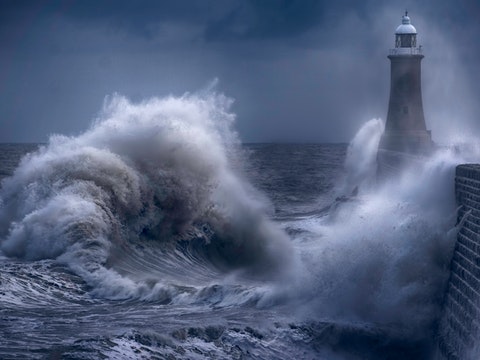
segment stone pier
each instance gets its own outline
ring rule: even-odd
[[[451,273],[445,297],[443,317],[440,322],[438,334],[438,350],[437,359],[459,360],[480,359],[480,240],[480,164],[466,164],[457,166],[456,170],[455,187],[456,198],[459,208],[457,222],[464,221],[459,231],[451,264]]]

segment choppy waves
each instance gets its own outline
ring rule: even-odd
[[[434,342],[436,322],[440,315],[445,286],[449,276],[449,266],[457,233],[454,182],[455,166],[465,160],[465,154],[457,148],[439,148],[436,153],[398,174],[397,178],[376,179],[376,151],[383,129],[381,121],[375,119],[366,123],[349,146],[346,160],[347,174],[344,181],[339,181],[337,199],[326,212],[305,216],[285,223],[286,230],[296,229],[298,233],[293,241],[300,258],[297,270],[299,282],[295,290],[284,293],[298,311],[300,318],[311,319],[313,313],[317,317],[349,322],[357,321],[400,332],[411,340]]]
[[[247,159],[232,128],[234,116],[229,109],[231,101],[220,94],[204,93],[134,103],[121,96],[111,97],[90,129],[76,137],[52,136],[49,143],[23,158],[12,176],[3,180],[0,195],[0,264],[2,271],[0,302],[10,309],[12,321],[18,321],[40,352],[51,354],[50,343],[68,342],[60,354],[78,354],[90,350],[111,358],[130,356],[131,351],[188,358],[195,352],[200,357],[275,357],[281,354],[338,357],[325,348],[333,348],[342,360],[349,353],[377,360],[387,353],[393,358],[427,358],[440,310],[456,233],[453,182],[455,165],[467,158],[460,148],[444,148],[394,179],[376,182],[376,151],[383,128],[381,120],[371,120],[362,127],[349,146],[342,179],[331,177],[322,194],[313,193],[307,182],[289,198],[294,178],[304,176],[300,167],[284,189],[274,189],[266,173],[259,174],[268,194],[259,193],[246,178],[243,165]],[[84,336],[71,333],[62,341],[64,318],[77,311],[86,325]],[[49,331],[44,337],[35,335],[35,321],[47,315]],[[274,163],[289,173],[289,151],[278,153]],[[282,207],[281,215],[272,220],[272,206],[266,198],[273,193]],[[25,343],[14,334],[9,337],[13,351],[22,351]],[[266,152],[254,171],[264,172],[272,152]],[[335,153],[315,156],[329,158],[332,164],[344,157]],[[469,156],[478,159],[480,154],[469,149]],[[289,209],[288,200],[294,198],[297,203]],[[101,324],[109,324],[106,336]]]
[[[220,274],[235,272],[251,278],[272,278],[285,271],[291,261],[287,236],[267,218],[265,207],[256,191],[233,170],[230,164],[240,155],[237,137],[230,127],[235,117],[228,111],[231,101],[222,95],[188,95],[178,98],[152,99],[136,104],[120,96],[114,96],[107,101],[101,114],[89,130],[76,137],[52,136],[48,144],[24,158],[12,176],[3,181],[1,190],[0,227],[1,249],[6,256],[27,260],[55,259],[83,278],[95,296],[117,299],[135,298],[150,299],[170,299],[187,295],[193,286],[208,284]]]

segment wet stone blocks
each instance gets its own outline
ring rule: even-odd
[[[480,342],[480,201],[480,164],[465,164],[456,167],[455,190],[458,207],[458,222],[463,221],[463,225],[459,231],[454,253],[451,264],[451,272],[444,303],[444,313],[439,328],[438,336],[439,354],[438,359],[476,359]]]

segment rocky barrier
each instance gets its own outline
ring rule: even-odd
[[[480,199],[480,164],[464,164],[456,167],[455,188],[457,203],[459,207],[457,221],[462,224],[459,231],[451,264],[451,271],[450,278],[445,296],[444,313],[439,325],[437,358],[451,360],[462,359],[480,359],[480,331]]]

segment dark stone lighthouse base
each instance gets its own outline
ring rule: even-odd
[[[413,166],[417,166],[426,161],[427,157],[433,153],[436,147],[431,139],[430,131],[426,131],[392,132],[384,133],[381,138],[377,154],[377,172],[379,179],[392,176],[397,177],[405,169]]]
[[[424,130],[411,130],[413,131],[392,132],[385,132],[380,140],[379,149],[404,152],[410,154],[430,154],[433,148],[433,144],[430,131]]]

